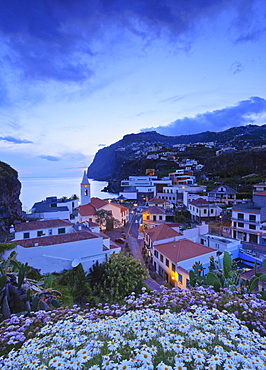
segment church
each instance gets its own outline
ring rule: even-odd
[[[80,186],[80,204],[78,208],[78,223],[89,222],[96,222],[96,212],[100,210],[105,210],[109,212],[114,218],[117,222],[117,227],[122,227],[128,222],[129,218],[129,209],[116,203],[109,201],[104,200],[96,197],[91,197],[91,190],[89,181],[87,176],[86,171],[84,171],[82,180]]]

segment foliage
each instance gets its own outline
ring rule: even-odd
[[[117,227],[120,227],[121,225],[119,221],[113,217],[111,211],[103,210],[105,209],[101,209],[97,211],[96,211],[95,215],[96,217],[96,221],[100,226],[101,229],[106,229],[106,231],[110,231]]]
[[[240,272],[237,268],[232,262],[230,254],[226,250],[223,255],[223,263],[221,268],[217,262],[215,262],[214,257],[210,257],[210,263],[209,270],[210,270],[206,276],[202,276],[203,271],[203,267],[201,263],[197,262],[191,267],[194,269],[189,272],[190,279],[190,283],[192,287],[199,286],[213,286],[215,291],[218,291],[222,288],[229,288],[234,291],[240,283]]]
[[[110,258],[99,266],[93,266],[88,277],[92,282],[93,294],[99,297],[106,302],[121,302],[123,298],[132,293],[133,291],[138,295],[141,291],[143,280],[148,277],[148,271],[141,265],[140,261],[136,260],[131,256],[121,253],[118,255],[111,255]],[[98,280],[95,279],[98,274]]]
[[[245,292],[252,293],[255,289],[255,292],[258,288],[259,281],[260,282],[266,282],[266,273],[260,272],[257,271],[257,263],[255,263],[254,268],[254,274],[251,278],[250,280],[243,280],[241,286],[241,291],[247,293]],[[265,300],[266,300],[266,293],[263,291],[260,292],[262,298]],[[266,272],[266,259],[264,259],[263,262],[263,267]]]
[[[16,248],[17,244],[16,242],[13,242],[9,243],[0,243],[0,255],[4,254],[5,251]]]
[[[70,293],[73,298],[73,302],[83,307],[91,300],[91,290],[89,282],[87,281],[85,273],[82,264],[78,265],[71,270],[65,272],[56,279],[58,284],[69,288]]]

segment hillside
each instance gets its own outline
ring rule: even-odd
[[[139,174],[144,175],[147,168],[151,168],[155,169],[158,176],[164,175],[168,172],[176,169],[178,166],[175,161],[164,161],[147,159],[147,155],[151,153],[157,153],[164,150],[169,151],[178,150],[175,146],[179,144],[208,143],[212,143],[213,149],[209,149],[199,145],[198,148],[186,148],[186,150],[178,154],[178,156],[196,159],[206,166],[206,173],[214,172],[220,169],[227,172],[227,164],[230,172],[232,163],[239,168],[239,172],[245,175],[255,172],[255,168],[262,169],[264,162],[259,160],[261,153],[253,150],[251,157],[247,154],[244,167],[240,154],[238,162],[232,161],[236,152],[232,153],[227,157],[225,153],[221,156],[216,156],[216,151],[224,147],[234,147],[238,152],[243,150],[247,152],[256,146],[261,146],[266,144],[266,126],[247,125],[247,126],[236,127],[220,132],[207,132],[191,135],[169,136],[161,135],[154,131],[136,134],[125,135],[121,140],[109,146],[99,150],[96,154],[92,163],[88,169],[88,177],[98,180],[110,181],[109,191],[115,191],[119,190],[119,184],[121,179],[126,178],[130,175],[135,175]]]
[[[19,199],[21,187],[21,183],[18,179],[18,175],[16,171],[10,166],[4,162],[0,162],[0,236],[4,236],[9,230],[10,225],[15,221],[20,219],[22,214],[22,205]]]

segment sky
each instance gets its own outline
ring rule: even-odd
[[[54,0],[0,0],[0,160],[9,164],[18,171],[20,177],[75,177],[87,168],[98,150],[119,140],[126,134],[154,130],[165,135],[179,135],[210,131],[221,131],[233,126],[266,123],[266,6],[263,0]]]

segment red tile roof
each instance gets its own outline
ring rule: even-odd
[[[155,249],[166,257],[173,262],[176,263],[200,256],[209,253],[215,253],[216,250],[203,245],[199,243],[194,242],[184,238],[180,240],[172,242],[162,244],[158,245],[154,245],[154,249]]]
[[[97,210],[103,206],[109,203],[107,202],[109,201],[106,201],[97,197],[92,197],[91,200],[90,204]]]
[[[17,244],[25,248],[41,246],[46,246],[67,243],[74,242],[83,240],[94,239],[100,237],[96,233],[92,233],[88,231],[80,231],[78,232],[68,233],[64,234],[48,236],[44,237],[33,238],[29,239],[17,240],[16,241]]]
[[[20,223],[15,225],[15,231],[18,232],[34,230],[38,230],[42,229],[60,227],[73,225],[69,220],[55,219],[53,220],[33,221]]]
[[[197,198],[199,199],[194,200],[189,204],[191,204],[195,206],[208,205],[211,203],[206,200],[202,198]]]
[[[165,210],[161,207],[153,206],[147,209],[147,210],[142,213],[144,214],[165,214]]]
[[[79,206],[78,211],[79,214],[84,217],[88,216],[92,216],[95,215],[96,211],[96,208],[91,205],[93,204],[89,203],[88,204]]]
[[[153,198],[149,200],[148,199],[148,203],[162,203],[160,204],[165,203],[170,203],[170,201],[163,199],[157,198]]]
[[[180,236],[183,235],[173,229],[169,225],[165,224],[161,224],[163,225],[159,225],[147,230],[145,230],[145,233],[149,235],[150,239],[154,242],[156,241],[174,237],[176,236]]]
[[[262,196],[266,196],[266,191],[260,191],[262,192],[257,192],[253,194],[255,195]]]
[[[120,208],[120,212],[122,213],[128,211],[128,208],[125,207],[120,205],[120,204],[115,203],[111,202],[110,205],[112,205],[118,208]]]

